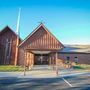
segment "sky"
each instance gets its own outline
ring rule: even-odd
[[[21,8],[20,27],[20,36],[23,40],[24,39],[41,23],[39,22],[43,22],[44,24],[49,30],[51,32],[55,35],[58,40],[64,44],[90,44],[90,0],[0,0],[0,30],[1,30],[6,26],[8,25],[11,28],[16,32],[17,19],[18,15],[19,7]]]

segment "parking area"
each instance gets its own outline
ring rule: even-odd
[[[76,73],[68,74],[64,75],[66,74],[63,72],[65,74],[59,74],[61,75],[56,76],[50,72],[47,74],[46,77],[42,75],[44,75],[45,75],[45,71],[44,70],[44,74],[42,74],[43,73],[37,71],[37,72],[34,72],[33,70],[32,75],[29,73],[28,72],[26,76],[22,76],[22,73],[19,73],[15,74],[15,73],[10,76],[10,72],[7,78],[6,76],[4,77],[0,77],[0,90],[90,90],[90,73]],[[39,75],[38,78],[36,76],[38,75],[34,76],[31,76],[37,73],[38,72]],[[8,74],[7,72],[6,74]],[[3,76],[3,73],[2,74]],[[5,76],[5,73],[4,74]]]

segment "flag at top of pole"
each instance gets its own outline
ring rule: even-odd
[[[19,8],[19,11],[17,21],[16,32],[18,36],[20,32],[19,33],[20,22],[20,18],[21,12],[21,8]]]

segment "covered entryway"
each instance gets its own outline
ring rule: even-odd
[[[49,72],[50,71],[51,73],[52,70],[56,70],[55,71],[58,76],[58,50],[49,50],[48,48],[48,51],[44,50],[46,51],[42,50],[38,51],[36,48],[36,50],[30,49],[26,49],[25,52],[25,61],[24,59],[25,63],[24,66],[28,68],[26,69],[38,71],[42,72],[40,71],[45,71]],[[31,54],[33,55],[30,55]]]
[[[49,55],[47,54],[35,54],[34,59],[34,65],[48,65],[49,63]]]
[[[36,50],[32,51],[34,50],[30,51],[34,54],[34,65],[49,65],[50,52],[52,51],[42,51]]]
[[[25,65],[27,66],[31,66],[29,67],[37,65],[43,65],[41,66],[45,65],[43,66],[47,65],[51,66],[55,66],[57,62],[56,59],[57,61],[57,54],[58,50],[39,50],[35,49],[37,50],[28,49],[24,52],[26,53],[25,56],[26,57],[24,61],[25,61]]]
[[[58,52],[64,47],[62,43],[58,40],[57,39],[42,23],[26,38],[22,43],[21,43],[19,47],[21,51],[20,52],[20,61],[21,65],[23,60],[24,61],[23,65],[26,66],[33,67],[35,65],[42,65],[42,66],[44,65],[53,66],[57,65],[58,57]]]

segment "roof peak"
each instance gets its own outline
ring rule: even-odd
[[[62,46],[63,47],[65,46],[52,34],[42,22],[38,25],[40,26],[38,26],[27,36],[19,46],[21,46],[27,39],[28,41],[29,36],[30,38],[35,32],[36,34],[37,29],[38,31],[40,27],[41,29],[41,27],[53,37],[57,40],[55,41],[58,41]]]
[[[8,29],[12,30],[7,24],[6,27],[5,25],[1,31],[0,29],[1,32],[6,29]]]
[[[41,21],[39,26],[44,26],[45,27],[44,23],[42,22]]]
[[[0,29],[0,34],[8,30],[9,30],[15,34],[17,36],[18,36],[14,30],[13,29],[12,30],[10,26],[6,25],[1,31]],[[20,37],[20,36],[18,37],[22,40]]]

